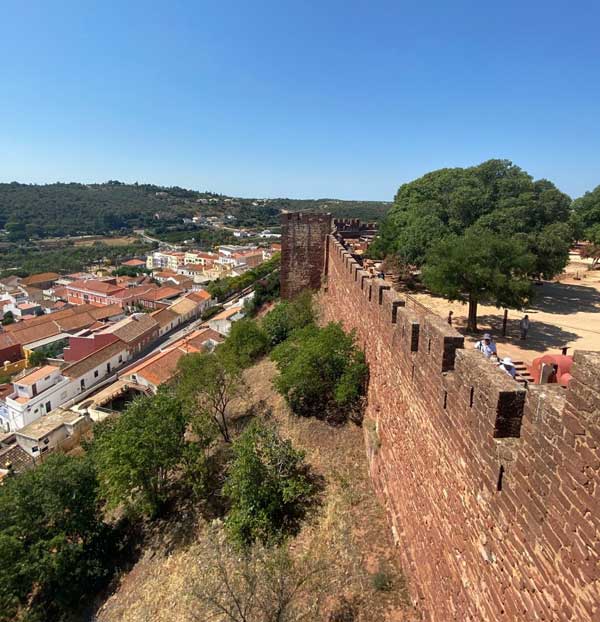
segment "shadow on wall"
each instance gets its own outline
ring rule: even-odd
[[[511,341],[517,345],[521,345],[527,349],[542,352],[555,349],[558,351],[569,343],[582,338],[578,334],[561,328],[555,325],[539,321],[534,316],[530,316],[531,322],[531,327],[526,341],[521,342],[519,338],[520,332],[519,324],[521,319],[509,319],[507,323],[507,338],[501,337],[502,325],[502,318],[497,315],[482,315],[477,317],[480,327],[489,326],[493,332],[494,338],[498,343],[502,343]],[[482,328],[480,332],[486,332]]]
[[[571,314],[585,312],[590,313],[596,313],[600,312],[600,291],[591,286],[567,284],[549,282],[545,282],[543,285],[535,288],[536,295],[529,308],[536,311],[559,314]]]

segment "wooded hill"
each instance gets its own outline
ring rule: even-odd
[[[159,224],[177,223],[200,212],[205,215],[232,215],[234,226],[277,226],[281,209],[328,211],[339,217],[353,217],[372,220],[383,216],[389,205],[385,203],[354,201],[342,201],[330,199],[310,200],[233,198],[208,192],[201,192],[175,187],[164,187],[147,184],[127,184],[117,181],[111,181],[101,184],[60,183],[41,185],[13,183],[0,184],[0,228],[6,228],[11,241],[75,235],[120,233]]]

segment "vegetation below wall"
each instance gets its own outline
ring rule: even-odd
[[[217,563],[225,557],[255,559],[256,565],[272,569],[274,580],[290,586],[289,598],[273,594],[289,620],[294,612],[324,604],[322,586],[329,573],[318,561],[294,562],[289,544],[319,510],[325,484],[306,459],[306,454],[281,434],[266,406],[253,403],[240,419],[234,418],[235,406],[250,390],[244,371],[276,344],[277,358],[284,382],[275,384],[297,414],[323,417],[334,408],[351,411],[364,390],[366,368],[352,336],[345,335],[338,324],[317,328],[310,294],[283,304],[259,321],[247,319],[235,323],[227,340],[212,353],[194,353],[181,358],[175,379],[155,395],[136,398],[120,416],[97,423],[83,455],[72,457],[56,454],[22,476],[9,476],[0,489],[0,621],[67,620],[85,606],[89,593],[108,584],[119,551],[128,551],[140,525],[152,525],[167,515],[172,505],[191,499],[197,511],[207,510],[222,521],[207,544],[206,559]],[[248,590],[257,589],[255,580],[211,587],[211,577],[224,569],[207,564],[196,587],[197,606],[218,614],[215,598],[229,602],[252,597]],[[274,603],[253,604],[244,620],[261,622]],[[297,580],[304,586],[301,592],[291,588]],[[295,407],[313,400],[310,410]],[[313,569],[323,580],[312,581]],[[221,620],[243,620],[222,615]]]

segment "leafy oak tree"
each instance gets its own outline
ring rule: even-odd
[[[178,364],[179,371],[176,389],[178,395],[187,413],[193,428],[202,431],[212,428],[218,432],[226,442],[231,442],[231,436],[229,426],[229,412],[231,401],[240,394],[244,386],[241,366],[228,354],[219,349],[213,354],[201,353],[189,354],[181,358]]]
[[[481,301],[499,306],[520,308],[532,297],[533,289],[530,277],[535,265],[535,258],[528,250],[525,241],[512,238],[504,238],[492,236],[477,228],[472,228],[461,236],[453,234],[439,241],[430,248],[423,271],[423,280],[431,290],[452,299],[468,303],[468,329],[473,331],[477,330],[477,306]]]

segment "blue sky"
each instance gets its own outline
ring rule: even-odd
[[[0,11],[0,180],[31,182],[124,180],[176,185],[243,196],[327,197],[390,200],[399,185],[438,167],[471,165],[492,157],[509,158],[536,177],[547,177],[573,197],[600,184],[600,5],[596,2],[341,1],[195,1],[112,2],[3,0]]]

